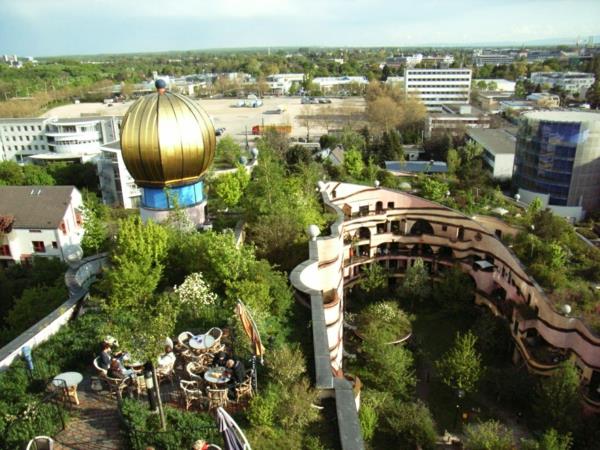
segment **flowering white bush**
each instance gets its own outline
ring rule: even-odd
[[[194,313],[198,314],[203,310],[209,307],[215,306],[218,298],[216,294],[211,291],[207,283],[203,278],[202,273],[198,272],[187,276],[182,284],[174,287],[174,291],[178,297],[182,305],[186,306]]]

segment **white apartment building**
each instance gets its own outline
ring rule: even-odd
[[[129,209],[138,207],[140,202],[141,192],[135,183],[135,181],[129,173],[124,163],[121,152],[120,141],[116,141],[101,147],[101,155],[97,161],[97,166],[103,203],[115,207],[121,207]]]
[[[492,66],[506,65],[512,63],[515,59],[514,55],[511,55],[503,53],[484,53],[480,51],[479,52],[475,51],[473,55],[473,60],[474,64],[478,67],[482,67],[486,65],[494,65]]]
[[[290,89],[294,84],[299,85],[304,81],[304,73],[285,73],[283,74],[274,74],[270,75],[265,79],[269,87],[271,94],[276,95],[287,95]]]
[[[76,161],[85,162],[95,158],[99,155],[101,145],[118,139],[121,117],[113,116],[78,118],[69,119],[47,118],[20,118],[0,119],[0,160],[15,161],[20,163],[25,162],[27,158],[40,161]]]
[[[595,76],[591,73],[573,72],[533,72],[530,77],[530,81],[535,84],[544,85],[548,85],[552,88],[562,88],[567,92],[573,94],[579,94],[580,96],[584,96],[587,90],[591,87],[595,80]]]
[[[20,262],[27,262],[34,256],[55,257],[65,261],[64,252],[68,245],[79,244],[84,233],[83,224],[83,217],[81,212],[82,200],[80,192],[73,186],[0,186],[0,267]]]
[[[429,110],[439,110],[443,104],[465,105],[469,103],[471,84],[471,77],[472,73],[471,69],[406,69],[404,79],[405,95],[417,95]]]

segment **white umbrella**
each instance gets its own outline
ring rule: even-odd
[[[219,430],[222,434],[224,443],[225,450],[251,450],[251,447],[247,439],[242,431],[230,415],[220,406],[217,410],[217,414]]]

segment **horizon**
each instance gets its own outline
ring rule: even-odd
[[[600,14],[600,2],[589,0],[526,0],[492,0],[483,5],[475,0],[458,0],[451,4],[437,0],[425,0],[416,5],[403,1],[390,2],[385,0],[334,0],[324,5],[315,0],[277,2],[270,0],[247,2],[240,0],[223,0],[206,8],[203,0],[182,0],[168,6],[155,0],[148,1],[141,7],[132,0],[91,0],[84,2],[73,0],[23,0],[16,2],[4,2],[0,25],[0,53],[23,56],[52,57],[182,52],[227,51],[246,49],[287,48],[444,48],[573,45],[579,40],[585,44],[590,36],[597,40],[600,36],[600,27],[596,19]]]

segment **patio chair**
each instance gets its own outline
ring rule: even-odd
[[[181,395],[180,397],[182,404],[187,411],[195,402],[201,405],[206,404],[207,400],[197,382],[196,381],[180,380]]]
[[[156,369],[156,373],[159,384],[166,379],[170,379],[169,380],[172,386],[173,384],[175,372],[174,370],[175,362],[171,364],[162,366],[158,366]]]
[[[177,339],[179,347],[183,350],[188,349],[189,349],[188,342],[190,338],[194,336],[191,332],[186,331],[179,334]]]
[[[179,359],[183,361],[183,366],[187,365],[187,363],[192,362],[196,362],[200,361],[202,355],[196,353],[190,349],[187,349],[182,352],[181,353],[181,357],[183,357]]]
[[[126,390],[130,391],[134,386],[135,381],[131,378],[112,378],[107,375],[104,380],[108,385],[110,391],[116,395],[119,400],[121,399],[124,391]]]
[[[248,399],[253,397],[252,380],[251,376],[247,376],[243,382],[236,386],[235,390],[236,394],[236,400],[239,404],[239,402],[244,399]]]
[[[30,440],[25,450],[52,450],[54,447],[54,441],[51,437],[45,436],[37,436]]]
[[[96,370],[100,378],[103,378],[107,376],[107,369],[102,368],[100,365],[100,357],[96,357],[93,362],[94,367]]]
[[[221,339],[223,335],[223,331],[219,328],[215,327],[213,327],[205,334],[212,336],[214,339],[213,347],[220,343]]]
[[[191,380],[203,380],[202,373],[205,372],[208,366],[206,366],[199,361],[191,361],[186,366],[186,372]]]
[[[219,342],[212,345],[208,350],[211,354],[214,354],[225,351],[226,346],[222,343]]]
[[[228,389],[213,389],[209,387],[207,389],[208,403],[208,407],[210,411],[219,407],[225,407],[229,404],[228,395]]]

